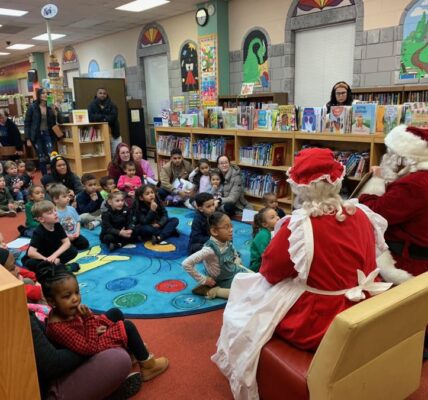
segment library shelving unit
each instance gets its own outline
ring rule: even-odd
[[[218,105],[224,108],[232,107],[236,107],[242,105],[249,105],[249,103],[276,103],[280,105],[288,104],[288,93],[284,92],[277,92],[271,93],[258,92],[248,95],[226,95],[218,97]]]
[[[73,172],[81,177],[84,173],[92,173],[98,178],[107,174],[107,167],[111,160],[110,139],[109,127],[107,123],[99,123],[77,124],[68,123],[60,125],[66,137],[58,142],[58,153],[62,155],[69,163]]]
[[[239,166],[241,170],[248,170],[252,172],[261,174],[282,175],[286,179],[285,172],[293,165],[294,155],[306,145],[326,147],[340,151],[370,152],[369,167],[379,165],[382,156],[385,152],[384,133],[368,134],[358,134],[310,133],[298,131],[286,132],[254,130],[234,130],[199,128],[180,128],[158,127],[156,131],[156,142],[159,143],[159,137],[173,135],[189,137],[191,142],[191,154],[188,158],[196,167],[199,157],[193,155],[192,144],[200,139],[217,138],[222,137],[229,141],[233,140],[233,163]],[[284,149],[284,154],[279,165],[272,166],[254,165],[254,163],[240,162],[240,148],[260,143],[270,143]],[[287,212],[291,212],[293,198],[290,187],[286,183],[286,187],[279,199],[279,205]],[[250,195],[246,193],[247,200],[257,209],[262,207],[261,196]],[[157,156],[158,173],[165,159],[169,160],[169,155],[163,154]],[[357,178],[347,178],[356,185],[360,179]]]
[[[405,102],[428,102],[428,85],[398,85],[396,86],[375,87],[353,88],[352,91],[354,99],[365,101],[376,101],[380,104],[401,104]]]

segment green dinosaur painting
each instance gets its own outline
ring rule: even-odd
[[[425,4],[426,0],[420,0],[408,11],[403,27],[403,38],[401,50],[400,75],[400,79],[407,79],[422,78],[428,76],[428,41],[427,43],[428,27],[427,16],[428,8]]]
[[[243,67],[244,83],[255,83],[256,86],[268,87],[269,85],[268,51],[267,39],[264,33],[259,30],[254,30],[249,33],[244,42],[244,56]]]

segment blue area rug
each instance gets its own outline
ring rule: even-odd
[[[181,237],[174,237],[167,240],[167,244],[153,246],[151,242],[141,243],[120,249],[110,253],[104,245],[100,245],[99,237],[100,227],[93,231],[82,229],[82,233],[90,242],[90,249],[80,253],[76,261],[81,265],[81,270],[77,276],[82,295],[82,302],[96,312],[104,312],[113,307],[119,307],[127,317],[136,318],[156,318],[188,315],[205,312],[224,307],[225,301],[221,299],[208,300],[200,296],[192,295],[191,290],[198,284],[184,270],[180,263],[187,257],[187,247],[194,211],[182,208],[168,208],[169,217],[178,217],[180,222],[178,227]],[[233,221],[234,229],[234,245],[240,253],[244,265],[248,266],[250,256],[249,251],[252,229],[251,225]],[[203,265],[199,264],[198,268],[203,272]]]

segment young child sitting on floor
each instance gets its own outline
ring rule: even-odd
[[[18,226],[18,230],[22,236],[30,237],[31,238],[33,234],[35,229],[39,226],[39,222],[34,219],[33,215],[31,210],[34,204],[45,199],[45,191],[42,185],[34,185],[29,188],[28,195],[28,201],[25,205],[25,213],[26,217],[25,226],[22,225]]]
[[[4,167],[5,173],[6,185],[9,189],[14,199],[15,200],[23,203],[26,199],[27,195],[27,190],[28,184],[26,185],[23,178],[18,175],[18,171],[17,164],[13,161],[10,160],[5,163]]]
[[[264,252],[271,240],[271,235],[274,229],[276,223],[279,219],[277,212],[272,208],[266,207],[262,209],[255,215],[253,225],[253,239],[250,248],[250,269],[255,272],[259,271],[262,259],[262,256]]]
[[[89,246],[89,241],[80,233],[80,216],[74,208],[68,205],[70,200],[68,192],[68,188],[61,184],[57,184],[51,188],[51,196],[56,207],[59,220],[59,222],[64,229],[73,246],[80,250],[86,250]]]
[[[104,176],[99,180],[99,184],[102,190],[100,192],[101,195],[104,200],[107,200],[108,195],[115,189],[116,189],[116,185],[114,180],[115,179],[109,176]]]
[[[195,204],[197,209],[194,216],[191,227],[191,231],[189,239],[188,250],[188,254],[190,255],[202,249],[204,245],[210,237],[208,222],[208,218],[214,213],[216,208],[214,199],[212,194],[207,193],[198,193],[195,197]]]
[[[166,208],[162,204],[156,193],[156,189],[152,185],[146,184],[137,190],[133,210],[133,216],[135,223],[135,228],[137,235],[143,239],[148,237],[151,238],[153,245],[161,243],[166,239],[172,236],[178,236],[177,227],[180,221],[176,218],[169,218]]]
[[[135,192],[138,188],[142,186],[142,182],[140,177],[136,175],[136,167],[134,161],[127,161],[124,166],[125,174],[120,176],[118,181],[117,188],[127,194],[128,198],[127,204],[131,207],[132,201],[135,197]]]
[[[224,179],[222,175],[218,169],[212,169],[210,172],[210,179],[211,187],[208,193],[211,193],[214,197],[216,209],[217,208],[221,205],[221,199],[223,195],[223,185]]]
[[[208,159],[204,158],[201,158],[198,163],[198,167],[197,167],[190,173],[189,177],[189,181],[195,185],[195,192],[198,193],[209,192],[211,188],[210,175],[210,165]]]
[[[26,254],[21,261],[25,267],[33,271],[37,270],[39,264],[43,261],[47,261],[54,264],[65,263],[69,262],[77,256],[77,249],[71,243],[59,221],[58,215],[55,206],[51,201],[43,200],[34,204],[32,208],[32,213],[34,217],[40,224],[34,231]],[[79,270],[79,265],[76,263],[70,263],[69,268],[75,272]]]
[[[193,294],[203,295],[209,298],[213,298],[218,297],[227,299],[233,279],[238,272],[251,272],[241,264],[239,256],[232,243],[233,235],[233,226],[230,219],[227,215],[220,212],[214,212],[208,219],[211,237],[204,245],[201,250],[186,258],[182,263],[184,268],[194,279],[198,281],[199,286],[192,290]],[[207,273],[207,277],[198,272],[194,266],[202,261]]]
[[[95,227],[99,225],[101,220],[101,210],[100,210],[103,199],[97,188],[97,181],[95,175],[88,173],[82,175],[81,181],[85,189],[76,196],[77,205],[76,210],[80,216],[82,225],[91,230],[95,229]]]
[[[11,217],[15,217],[18,210],[20,209],[21,205],[13,199],[13,197],[6,185],[5,177],[0,174],[0,217],[7,216]]]
[[[101,315],[94,315],[89,308],[81,303],[81,297],[78,283],[74,275],[68,271],[66,267],[61,264],[54,266],[48,263],[43,263],[37,272],[37,277],[41,284],[44,295],[52,309],[47,320],[46,335],[54,342],[84,356],[90,356],[110,348],[122,347],[128,350],[136,359],[140,367],[142,379],[148,381],[166,370],[169,364],[168,359],[164,357],[156,358],[149,353],[135,325],[130,320],[125,320],[122,312],[118,309],[112,309]]]
[[[40,285],[36,281],[36,277],[34,273],[23,268],[19,268],[15,263],[15,259],[12,253],[6,248],[0,247],[0,264],[7,270],[16,278],[23,281],[26,295],[28,302],[35,303],[42,301],[43,299],[42,291]]]
[[[263,203],[265,207],[273,208],[276,212],[280,219],[284,217],[286,215],[285,214],[284,210],[278,207],[278,201],[277,197],[274,193],[268,192],[270,193],[265,193],[263,196]]]
[[[131,212],[125,203],[125,198],[123,193],[119,191],[112,191],[107,198],[107,210],[102,212],[102,217],[100,238],[101,242],[106,244],[110,251],[120,248],[127,244],[135,242],[135,233],[133,227],[132,216]]]

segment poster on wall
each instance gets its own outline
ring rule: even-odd
[[[199,37],[200,65],[200,89],[201,101],[203,106],[217,106],[218,91],[217,60],[217,34],[208,35]]]
[[[66,46],[63,51],[63,56],[62,61],[63,65],[72,64],[74,64],[78,62],[77,54],[75,50],[72,46]]]
[[[243,62],[243,83],[254,83],[255,87],[269,88],[269,74],[268,51],[268,42],[265,34],[259,30],[252,30],[247,36],[244,42],[244,46],[243,53],[244,57]]]
[[[199,90],[198,63],[198,58],[197,53],[196,44],[189,42],[182,47],[180,58],[181,78],[182,82],[182,92],[196,91]]]
[[[293,16],[294,17],[311,13],[323,11],[328,9],[341,7],[353,5],[355,4],[354,0],[300,0],[296,6],[294,11]]]
[[[428,76],[428,44],[427,40],[428,28],[427,18],[428,10],[428,0],[419,0],[408,12],[405,18],[403,29],[403,38],[401,50],[400,71],[399,77],[403,80],[410,79],[416,79],[423,78]]]

